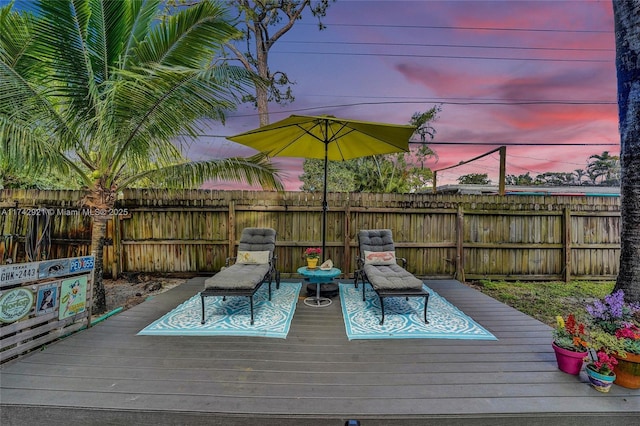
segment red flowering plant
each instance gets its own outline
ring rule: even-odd
[[[589,356],[583,360],[588,363],[586,367],[602,375],[611,376],[615,375],[614,371],[614,367],[618,364],[618,360],[614,357],[610,355],[603,351],[596,352],[592,350],[589,351]]]
[[[321,254],[322,250],[321,248],[306,248],[304,252],[304,257],[310,259],[315,259],[319,258],[320,254]]]
[[[569,314],[565,320],[562,316],[556,316],[557,326],[553,331],[553,336],[555,345],[564,349],[575,352],[587,352],[588,344],[587,340],[588,338],[585,324],[576,321],[574,314]]]

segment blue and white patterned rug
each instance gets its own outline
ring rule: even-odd
[[[340,284],[340,297],[347,335],[349,340],[358,339],[395,339],[422,338],[498,340],[493,335],[433,290],[424,285],[430,294],[427,313],[429,324],[425,324],[423,319],[424,305],[424,298],[418,297],[411,297],[407,300],[403,297],[385,298],[385,318],[383,326],[378,324],[381,318],[381,312],[379,299],[369,284],[366,288],[366,300],[362,301],[362,289],[359,285],[357,290],[353,284]]]
[[[254,324],[250,325],[250,305],[248,297],[228,296],[224,302],[222,297],[214,297],[210,296],[205,298],[205,324],[201,324],[201,297],[197,294],[139,332],[138,335],[143,335],[236,336],[254,336],[278,338],[286,338],[292,321],[302,283],[281,282],[279,290],[275,288],[275,283],[272,284],[272,300],[268,301],[268,285],[263,284],[254,296]]]

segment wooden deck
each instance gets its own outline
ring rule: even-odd
[[[640,391],[614,386],[609,394],[601,394],[586,384],[586,376],[574,377],[558,371],[550,342],[550,327],[453,280],[425,281],[428,285],[492,332],[499,341],[427,339],[347,341],[338,296],[328,308],[312,308],[299,301],[288,338],[194,337],[136,336],[138,331],[201,289],[204,278],[195,279],[17,361],[6,364],[0,370],[0,421],[3,426],[44,424],[193,425],[342,425],[348,419],[358,419],[363,426],[431,424],[522,425],[636,425],[640,414]]]

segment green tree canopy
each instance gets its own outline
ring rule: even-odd
[[[114,206],[117,191],[144,182],[155,182],[166,187],[194,187],[209,179],[241,181],[269,188],[282,187],[277,172],[263,155],[193,162],[183,156],[183,146],[200,133],[203,119],[223,121],[227,111],[233,110],[257,79],[243,68],[229,65],[222,57],[223,45],[240,34],[229,22],[228,10],[218,1],[203,1],[192,7],[179,9],[172,16],[162,16],[162,1],[61,0],[53,1],[36,1],[34,14],[16,11],[9,5],[0,10],[0,134],[4,150],[2,161],[11,161],[32,173],[67,175],[70,182],[78,180],[88,192],[83,203],[88,208],[105,209]],[[108,217],[93,216],[92,252],[96,257],[95,308],[99,313],[105,306],[102,278],[102,249]]]
[[[589,163],[586,172],[594,185],[598,184],[606,186],[616,186],[620,184],[620,161],[619,157],[610,155],[608,151],[604,151],[601,155],[593,155],[589,157]]]
[[[342,162],[328,162],[328,192],[366,192],[399,193],[421,192],[429,189],[433,178],[433,172],[428,168],[424,167],[424,163],[427,159],[436,155],[434,151],[429,148],[426,142],[434,137],[436,132],[431,124],[436,118],[440,109],[437,105],[424,112],[415,112],[411,118],[410,123],[417,128],[414,137],[418,136],[420,140],[413,143],[410,153],[387,154],[358,158]],[[303,173],[299,178],[303,182],[302,191],[323,191],[323,160],[305,159],[303,166]]]
[[[505,185],[521,185],[525,186],[534,184],[534,178],[530,176],[529,171],[525,174],[515,175],[506,175],[505,180],[506,180]]]
[[[458,177],[459,184],[472,184],[487,185],[491,184],[491,180],[488,179],[488,174],[486,173],[482,174],[478,173],[471,173]]]

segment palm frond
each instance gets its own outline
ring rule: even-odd
[[[215,57],[215,52],[221,52],[224,43],[237,36],[239,32],[230,22],[227,9],[219,2],[203,1],[195,5],[180,10],[180,12],[170,16],[159,24],[151,28],[143,42],[138,45],[136,58],[139,65],[154,64],[169,66],[176,66],[197,69],[204,67]]]
[[[245,92],[250,86],[251,74],[240,67],[234,67],[224,64],[201,71],[197,71],[181,68],[158,67],[141,75],[128,71],[119,72],[122,76],[116,88],[115,101],[118,127],[121,131],[121,137],[117,138],[122,144],[120,154],[114,158],[114,165],[121,164],[128,152],[142,152],[141,147],[153,146],[155,140],[162,143],[156,147],[166,146],[166,142],[174,138],[180,133],[194,134],[198,133],[197,120],[207,116],[222,121],[227,111],[234,110],[239,101],[238,94]],[[125,129],[129,134],[125,135]]]
[[[263,153],[247,158],[232,158],[176,164],[144,172],[130,177],[122,182],[127,186],[143,179],[152,179],[158,186],[172,188],[196,188],[208,180],[241,182],[253,185],[259,185],[265,189],[282,190],[283,186],[277,170]]]
[[[129,32],[123,47],[120,69],[127,69],[131,64],[136,65],[138,58],[134,55],[139,43],[144,40],[154,21],[157,17],[158,10],[163,1],[160,0],[136,0],[128,3],[130,7],[130,20]]]

